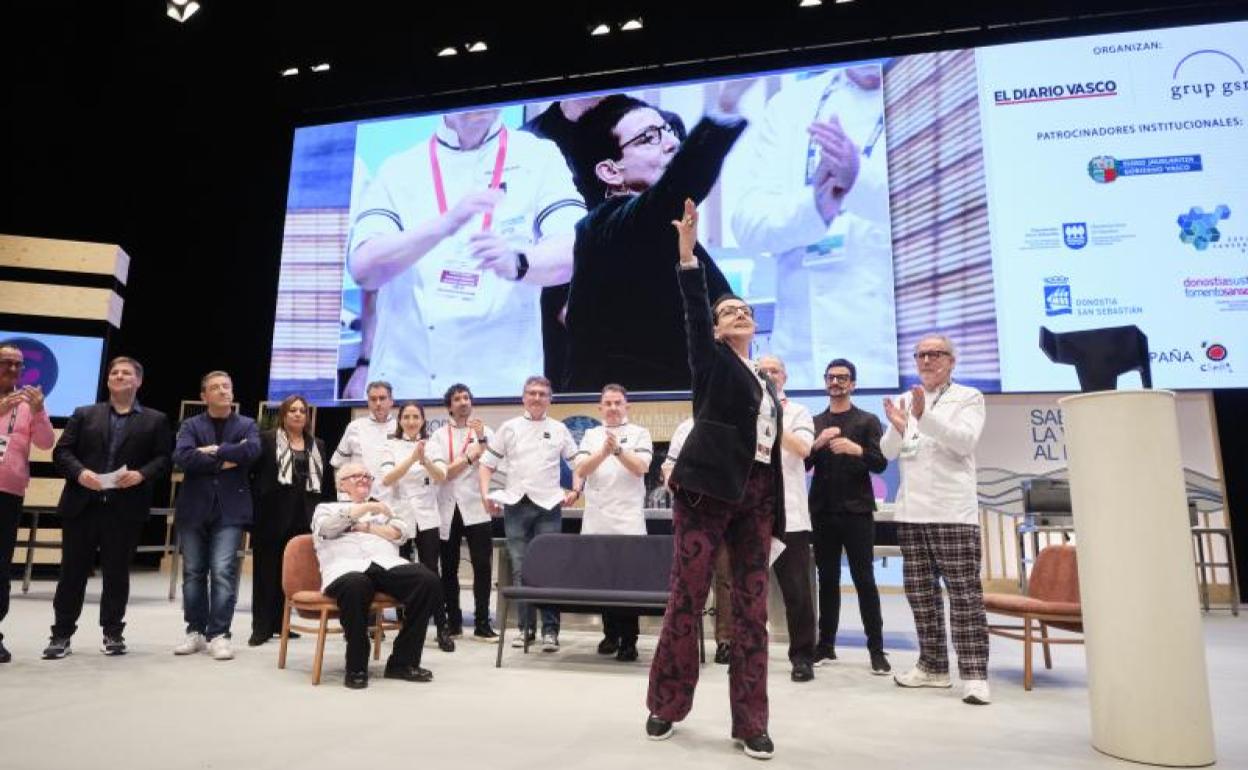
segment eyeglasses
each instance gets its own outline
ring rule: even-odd
[[[724,306],[717,310],[716,315],[717,319],[723,319],[732,316],[743,316],[747,318],[753,318],[754,314],[752,308],[747,305]]]
[[[5,368],[17,370],[20,370],[24,368],[24,362],[20,361],[4,359],[0,359],[0,368]]]
[[[371,474],[362,473],[348,475],[343,477],[343,481],[357,483],[363,481],[370,483],[375,479]]]
[[[953,357],[949,351],[941,350],[931,350],[929,351],[919,351],[914,354],[914,359],[921,362],[926,360],[937,361],[945,357]]]
[[[848,383],[852,381],[852,377],[848,374],[825,374],[824,378],[826,382],[831,382]]]
[[[664,133],[669,133],[674,134],[674,129],[668,122],[662,125],[650,126],[632,138],[620,145],[621,150],[635,144],[639,146],[656,145],[661,143]]]

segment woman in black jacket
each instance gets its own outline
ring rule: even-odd
[[[261,455],[254,465],[252,487],[256,496],[255,517],[252,533],[253,566],[252,631],[248,645],[259,646],[280,632],[284,602],[282,586],[282,561],[286,544],[297,535],[309,533],[312,514],[317,504],[335,499],[332,474],[322,440],[313,436],[310,427],[310,408],[304,396],[295,394],[284,399],[279,407],[278,428],[260,433]]]
[[[710,585],[714,555],[721,541],[727,544],[731,561],[733,631],[729,668],[732,735],[752,758],[769,759],[775,749],[767,733],[768,707],[766,688],[768,641],[766,630],[769,556],[772,540],[785,532],[779,430],[782,423],[781,403],[773,384],[748,356],[756,328],[751,309],[739,296],[723,295],[711,307],[707,295],[705,269],[696,260],[697,207],[686,199],[683,219],[674,223],[680,236],[678,279],[683,300],[692,382],[694,424],[672,472],[674,551],[669,600],[649,682],[647,736],[654,740],[666,739],[691,708],[699,670],[697,629]]]

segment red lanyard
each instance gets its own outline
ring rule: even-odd
[[[454,461],[455,455],[454,456],[453,435],[454,426],[448,423],[448,449],[449,453],[448,464]],[[465,453],[468,446],[472,441],[473,436],[473,432],[470,427],[461,451],[461,455]]]
[[[429,148],[430,162],[437,203],[440,214],[444,214],[448,211],[448,207],[441,169],[437,153],[437,136],[430,137]],[[498,189],[501,183],[508,143],[508,133],[505,126],[500,128],[498,137],[499,143],[489,189]],[[487,231],[491,228],[492,211],[484,213],[482,231]]]

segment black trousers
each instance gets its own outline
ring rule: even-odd
[[[462,611],[460,605],[460,586],[458,574],[462,540],[467,540],[473,573],[474,615],[477,624],[488,622],[492,577],[492,523],[488,522],[465,526],[458,507],[456,507],[448,540],[441,541],[441,576],[447,616],[451,626],[462,627]]]
[[[346,667],[349,672],[367,671],[369,651],[369,607],[376,592],[384,592],[398,600],[403,607],[401,631],[394,641],[388,665],[419,665],[431,613],[442,601],[440,584],[436,574],[419,564],[405,564],[385,569],[374,563],[365,572],[352,572],[341,576],[324,589],[325,594],[336,600],[347,644]]]
[[[98,550],[103,585],[100,606],[100,624],[105,635],[120,635],[125,628],[124,617],[129,595],[130,564],[143,527],[143,520],[124,515],[113,505],[101,499],[95,499],[77,515],[63,518],[61,570],[53,601],[54,621],[51,631],[53,637],[70,637],[75,633],[84,602],[86,586],[92,571]]]
[[[255,531],[252,538],[252,635],[268,638],[281,630],[285,598],[282,586],[282,578],[284,551],[288,542],[295,537],[310,532],[305,522],[292,522],[285,530],[277,532]]]
[[[438,529],[419,530],[413,541],[417,561],[436,576],[438,575],[441,546]],[[446,628],[447,619],[442,600],[432,609],[432,615],[436,628],[440,631]]]
[[[24,498],[19,496],[0,492],[0,623],[7,615],[10,603],[10,574],[16,539]],[[0,633],[0,641],[4,634]]]
[[[856,591],[869,651],[883,652],[882,620],[879,595],[874,576],[873,565],[875,534],[875,524],[872,515],[844,513],[813,517],[814,543],[819,586],[819,635],[821,643],[834,644],[838,628],[841,600],[841,552],[845,552]]]
[[[620,646],[635,646],[639,633],[639,613],[633,612],[616,610],[602,613],[602,620],[605,637],[616,641]]]
[[[789,658],[793,664],[813,662],[815,639],[815,615],[810,583],[810,532],[786,532],[784,539],[786,547],[772,566],[784,601],[789,638]]]

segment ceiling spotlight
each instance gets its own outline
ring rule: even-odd
[[[456,48],[451,46],[448,46],[438,51],[437,56],[444,57],[455,56],[458,52]]]
[[[801,0],[798,7],[813,7],[822,5],[822,0]]]
[[[487,45],[484,41],[477,41],[467,45],[467,51],[474,53],[483,52],[488,50]]]
[[[292,77],[298,75],[300,71],[298,67],[290,67],[281,71],[281,77]]]
[[[330,70],[331,66],[328,62],[323,62],[311,66],[310,69],[313,72],[324,72]]]
[[[642,19],[639,17],[627,20],[620,27],[621,31],[633,31],[642,29],[643,27]]]
[[[166,15],[175,21],[182,23],[186,21],[200,9],[200,4],[194,0],[167,0],[166,5]]]
[[[606,35],[611,32],[610,26],[604,23],[600,23],[593,27],[590,32],[591,36],[597,36]]]
[[[843,4],[848,3],[854,1],[852,0],[835,0],[836,5],[837,4]]]

